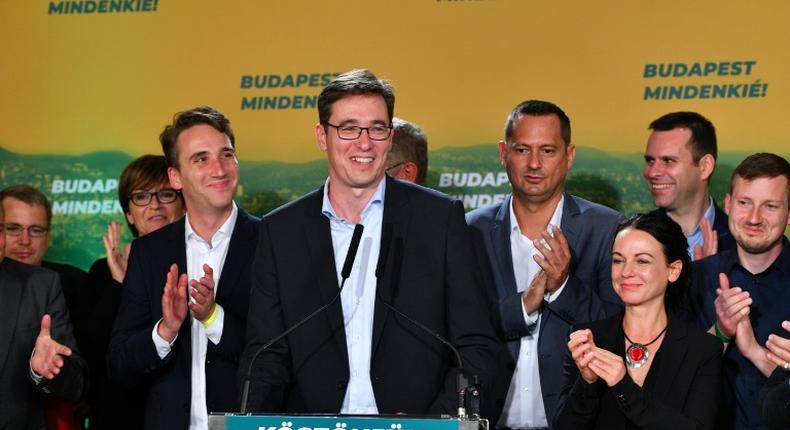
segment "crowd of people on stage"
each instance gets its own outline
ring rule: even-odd
[[[44,260],[51,235],[52,207],[43,192],[23,183],[0,189],[0,350],[0,429],[207,429],[211,412],[237,412],[360,414],[458,414],[484,418],[496,429],[790,429],[790,250],[785,232],[790,221],[790,163],[778,154],[749,154],[733,171],[726,196],[712,196],[708,189],[718,159],[715,127],[696,112],[671,112],[650,123],[642,172],[656,209],[631,216],[568,193],[563,185],[576,157],[569,118],[559,106],[542,100],[525,100],[509,112],[498,150],[513,192],[502,202],[465,213],[461,202],[424,186],[428,166],[426,134],[416,125],[394,116],[394,88],[367,70],[352,70],[331,80],[320,92],[315,137],[328,162],[328,176],[322,187],[266,214],[249,214],[233,200],[240,182],[235,138],[229,118],[207,105],[177,113],[160,134],[162,155],[142,155],[127,166],[120,176],[118,196],[133,243],[122,243],[123,225],[113,220],[102,239],[106,255],[86,272],[69,265]],[[459,406],[459,393],[481,396]]]

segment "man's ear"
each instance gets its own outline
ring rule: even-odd
[[[567,170],[570,170],[572,167],[575,159],[576,151],[575,145],[571,144],[567,144],[567,146],[565,149],[568,162]]]
[[[315,132],[317,143],[322,152],[327,152],[326,134],[326,130],[321,123],[317,123],[315,127]]]
[[[400,166],[398,171],[394,177],[401,179],[411,182],[416,183],[417,178],[418,174],[418,168],[415,162],[406,162]]]
[[[700,169],[701,180],[705,181],[709,181],[714,171],[716,162],[712,154],[705,154],[699,161],[698,165]]]
[[[168,167],[168,172],[167,170],[169,182],[171,187],[176,190],[181,190],[183,187],[180,176],[180,173],[176,167]]]

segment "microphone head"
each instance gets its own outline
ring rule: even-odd
[[[346,280],[350,275],[358,248],[361,240],[361,238],[364,228],[363,224],[357,224],[355,227],[344,264],[341,273],[341,277]]]

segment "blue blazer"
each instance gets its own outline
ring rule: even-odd
[[[161,299],[167,273],[171,264],[177,263],[180,273],[186,273],[185,217],[182,219],[136,240],[132,247],[119,310],[111,337],[107,360],[108,375],[112,379],[132,387],[142,384],[147,390],[145,413],[145,429],[186,429],[189,425],[191,394],[191,342],[189,317],[184,321],[170,352],[163,360],[159,358],[152,337],[153,327],[162,318]],[[223,333],[219,344],[208,343],[206,359],[206,398],[208,412],[224,412],[237,410],[238,387],[235,382],[239,359],[244,345],[250,286],[250,269],[255,249],[259,219],[251,216],[239,208],[238,216],[230,242],[216,295],[216,302],[224,308]]]
[[[568,242],[572,257],[570,275],[562,294],[542,312],[538,345],[540,382],[546,415],[550,422],[556,408],[559,394],[564,383],[562,363],[567,347],[567,339],[571,325],[597,319],[620,310],[622,306],[620,299],[613,291],[611,281],[611,249],[616,228],[623,215],[607,207],[565,193],[562,219],[560,227]],[[529,335],[535,327],[528,327],[523,318],[521,296],[517,289],[512,262],[510,235],[510,196],[500,204],[477,209],[467,214],[467,222],[473,231],[481,267],[488,277],[490,293],[496,293],[490,299],[494,307],[493,313],[498,321],[497,327],[513,358],[517,363],[521,337]]]

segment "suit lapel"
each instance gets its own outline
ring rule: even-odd
[[[249,263],[249,256],[251,252],[251,241],[256,239],[251,231],[252,219],[246,212],[239,208],[237,217],[229,244],[228,251],[224,263],[223,268],[217,288],[216,302],[225,303],[225,300],[233,295],[233,290],[239,283],[239,277],[244,273],[246,273],[244,265]]]
[[[624,341],[623,342],[624,337],[622,328],[622,324],[624,313],[621,312],[605,320],[608,322],[603,326],[604,330],[594,333],[594,343],[599,347],[607,350],[624,357],[625,350]]]
[[[327,217],[322,213],[323,193],[324,188],[322,187],[314,194],[312,204],[307,205],[307,210],[304,215],[303,234],[303,241],[308,251],[310,259],[310,264],[317,276],[317,288],[321,298],[321,303],[327,303],[337,295],[339,287],[330,226]],[[339,297],[335,303],[327,308],[324,312],[328,321],[330,330],[333,334],[339,350],[343,356],[343,361],[348,362],[342,305]]]
[[[517,286],[514,273],[512,257],[510,236],[512,227],[510,223],[510,206],[511,196],[502,202],[494,217],[493,225],[490,231],[490,242],[493,249],[495,261],[493,266],[498,269],[493,275],[502,277],[501,282],[495,284],[504,286],[504,291],[500,291],[500,297],[504,297],[513,294],[517,293]]]
[[[372,354],[374,354],[382,336],[382,332],[390,313],[389,309],[378,301],[382,300],[394,306],[394,301],[397,297],[397,289],[399,285],[408,229],[412,212],[406,210],[409,198],[402,185],[386,175],[386,185],[382,225],[380,253],[376,271],[378,276],[381,271],[381,276],[377,277],[376,294],[378,299],[374,307],[374,314],[372,344]]]
[[[563,211],[560,228],[568,243],[571,256],[570,269],[570,273],[573,273],[577,262],[577,257],[574,250],[578,248],[579,232],[582,220],[579,219],[581,212],[573,197],[569,194],[565,192],[564,196]]]
[[[676,378],[680,373],[680,368],[683,364],[687,353],[687,344],[681,340],[687,336],[687,326],[679,321],[670,313],[668,313],[669,325],[665,339],[662,343],[661,348],[662,357],[657,370],[651,367],[650,372],[655,371],[659,372],[654,378],[653,396],[656,398],[669,398],[671,389]]]
[[[179,277],[183,274],[188,274],[186,251],[186,238],[185,233],[186,217],[182,217],[180,221],[177,221],[179,227],[172,229],[172,234],[168,243],[167,252],[163,253],[164,256],[175,256],[175,263],[178,265]],[[180,344],[184,349],[184,353],[181,354],[182,364],[186,368],[191,368],[191,317],[189,313],[180,327],[178,337],[184,340]],[[187,286],[187,300],[189,300],[189,286]],[[171,263],[167,263],[168,270]],[[159,290],[161,296],[163,290]]]
[[[168,249],[164,256],[172,255],[176,256],[175,262],[178,266],[179,274],[187,274],[186,243],[185,229],[186,221],[186,217],[182,217],[180,221],[178,221],[178,227],[173,229],[168,245]],[[168,270],[170,266],[168,262]]]
[[[2,325],[0,329],[0,368],[4,368],[11,342],[15,332],[22,293],[23,285],[21,281],[6,263],[0,260],[0,314],[7,323]]]

